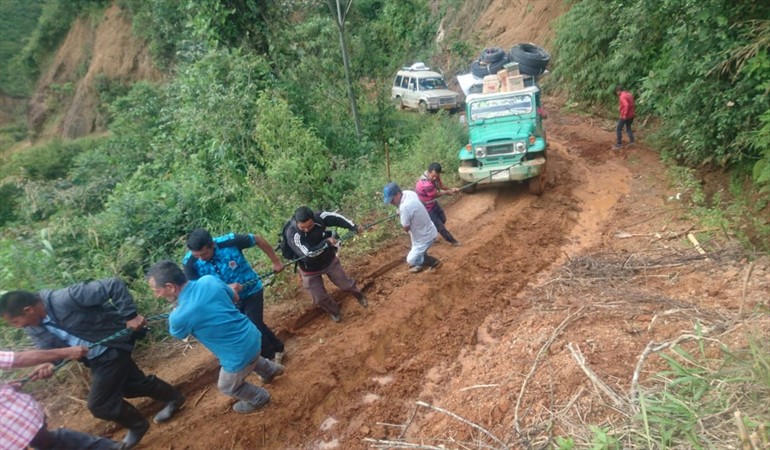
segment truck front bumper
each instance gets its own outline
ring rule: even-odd
[[[481,167],[465,167],[461,166],[459,169],[459,175],[462,180],[469,183],[486,184],[502,183],[512,181],[520,181],[535,177],[541,174],[545,168],[546,160],[543,156],[534,159],[517,163],[512,166],[509,164],[487,165]]]

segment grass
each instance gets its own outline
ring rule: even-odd
[[[764,336],[748,336],[749,348],[733,351],[720,344],[718,356],[711,358],[702,339],[694,349],[686,349],[681,346],[674,347],[672,355],[660,354],[669,367],[651,378],[645,389],[640,389],[640,413],[635,420],[633,437],[634,447],[645,448],[728,448],[741,441],[739,428],[733,419],[738,411],[749,434],[756,433],[756,439],[767,441],[770,437],[767,433],[770,422],[770,412],[767,407],[770,397],[770,346]],[[751,441],[746,441],[743,448],[750,449],[767,447],[751,447]]]
[[[728,187],[710,194],[706,193],[695,169],[674,165],[669,165],[669,174],[674,190],[681,194],[681,198],[688,203],[690,214],[696,218],[704,228],[719,230],[713,232],[720,232],[727,230],[746,248],[752,248],[762,251],[770,251],[770,221],[766,213],[768,200],[768,195],[759,193],[747,188],[750,184],[740,174],[734,173],[730,179]]]

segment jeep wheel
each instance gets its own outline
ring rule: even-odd
[[[536,195],[540,196],[544,191],[546,182],[545,165],[543,169],[538,176],[528,179],[528,189],[530,193]]]
[[[426,114],[428,111],[428,107],[426,102],[422,101],[419,103],[418,110],[420,114]]]

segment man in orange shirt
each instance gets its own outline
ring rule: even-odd
[[[622,86],[618,84],[615,89],[615,93],[619,98],[619,109],[620,117],[617,123],[616,131],[617,139],[614,149],[620,149],[622,146],[622,131],[624,126],[629,139],[629,145],[633,145],[635,140],[634,135],[631,128],[635,114],[634,98],[630,92],[623,90]]]

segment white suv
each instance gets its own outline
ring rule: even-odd
[[[458,110],[461,106],[460,94],[449,90],[443,76],[439,73],[432,71],[422,63],[416,63],[412,66],[402,68],[397,74],[393,82],[391,97],[395,102],[397,109],[411,108],[418,109],[421,113],[443,109],[447,109],[454,112]]]

